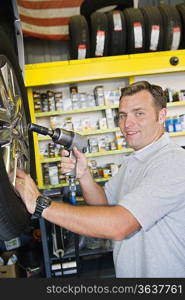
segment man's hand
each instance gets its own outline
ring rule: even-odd
[[[79,151],[78,150],[75,146],[73,149],[74,154],[76,159],[68,157],[69,156],[69,152],[66,150],[62,150],[61,155],[62,153],[61,166],[63,175],[64,174],[69,172],[76,167],[76,175],[77,179],[81,180],[83,176],[87,174],[88,170],[88,167],[87,160],[84,154]]]
[[[24,203],[29,213],[33,214],[34,210],[35,212],[36,201],[37,197],[41,194],[40,193],[35,183],[29,174],[27,174],[23,171],[19,169],[17,169],[17,171],[16,176],[17,174],[15,188],[17,192],[20,196]]]

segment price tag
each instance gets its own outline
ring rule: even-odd
[[[99,30],[98,29],[96,36],[96,45],[95,56],[103,56],[104,49],[105,39],[105,31]]]
[[[114,31],[121,31],[122,29],[122,23],[121,16],[119,12],[114,12],[113,15],[113,21],[114,27]]]
[[[135,48],[142,48],[143,44],[143,40],[142,27],[140,22],[136,22],[133,24],[134,28],[134,34]]]
[[[159,40],[160,26],[158,25],[152,25],[151,34],[150,45],[149,50],[153,50],[153,51],[157,50],[157,48]]]
[[[78,47],[78,59],[85,59],[86,57],[86,45],[82,44],[81,43]]]
[[[179,47],[181,34],[180,27],[174,27],[173,30],[173,35],[172,39],[171,50],[177,50]]]

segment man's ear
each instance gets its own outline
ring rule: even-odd
[[[167,114],[167,108],[162,108],[159,112],[159,123],[161,124],[165,122]]]

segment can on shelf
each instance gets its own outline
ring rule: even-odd
[[[185,114],[181,114],[179,117],[181,122],[181,127],[182,131],[185,131]]]

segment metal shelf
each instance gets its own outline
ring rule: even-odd
[[[58,115],[65,115],[74,114],[90,112],[99,111],[109,109],[109,108],[114,109],[118,108],[119,105],[117,104],[115,105],[111,105],[99,106],[91,107],[80,109],[71,110],[65,111],[64,110],[56,111],[41,112],[35,113],[35,117],[39,118],[42,117],[48,117]]]
[[[173,102],[169,102],[167,103],[167,107],[174,107],[181,106],[185,106],[185,101],[177,101]]]
[[[180,136],[184,136],[185,135],[185,131],[180,131],[182,132],[171,132],[168,134],[172,137]]]
[[[64,182],[56,185],[44,185],[39,189],[49,189],[60,188],[67,187],[68,185],[68,183]],[[111,177],[106,178],[100,177],[102,178],[96,178],[95,181],[98,182],[104,182],[108,181]],[[77,182],[77,186],[79,184],[78,180]]]
[[[185,50],[178,50],[174,51],[164,51],[151,53],[147,53],[124,55],[106,57],[85,59],[81,60],[74,60],[25,65],[25,83],[26,87],[49,85],[63,84],[86,81],[91,81],[103,79],[110,79],[152,74],[176,72],[185,70]],[[176,55],[179,59],[179,63],[175,66],[170,64],[170,58]]]
[[[102,134],[107,133],[116,132],[120,131],[120,128],[118,127],[114,127],[116,128],[109,128],[101,129],[91,130],[93,129],[89,130],[79,131],[74,131],[81,135],[85,136],[92,135]],[[47,136],[43,137],[38,137],[38,141],[44,141],[51,140],[51,138]]]
[[[35,117],[37,118],[48,117],[58,115],[68,115],[81,113],[92,112],[94,112],[109,109],[109,108],[114,109],[119,108],[119,104],[115,104],[117,105],[108,105],[102,106],[90,107],[82,109],[71,110],[65,111],[64,110],[56,111],[41,112],[35,113]],[[185,106],[185,101],[177,101],[173,102],[169,102],[167,103],[167,107],[174,107],[181,106]]]
[[[108,151],[98,152],[84,154],[87,156],[85,157],[95,157],[111,155],[115,155],[120,154],[129,153],[133,152],[133,149],[129,148],[123,148],[125,149],[117,150]],[[61,157],[60,156],[53,158],[49,158],[41,159],[41,163],[48,163],[57,162],[61,160]]]

